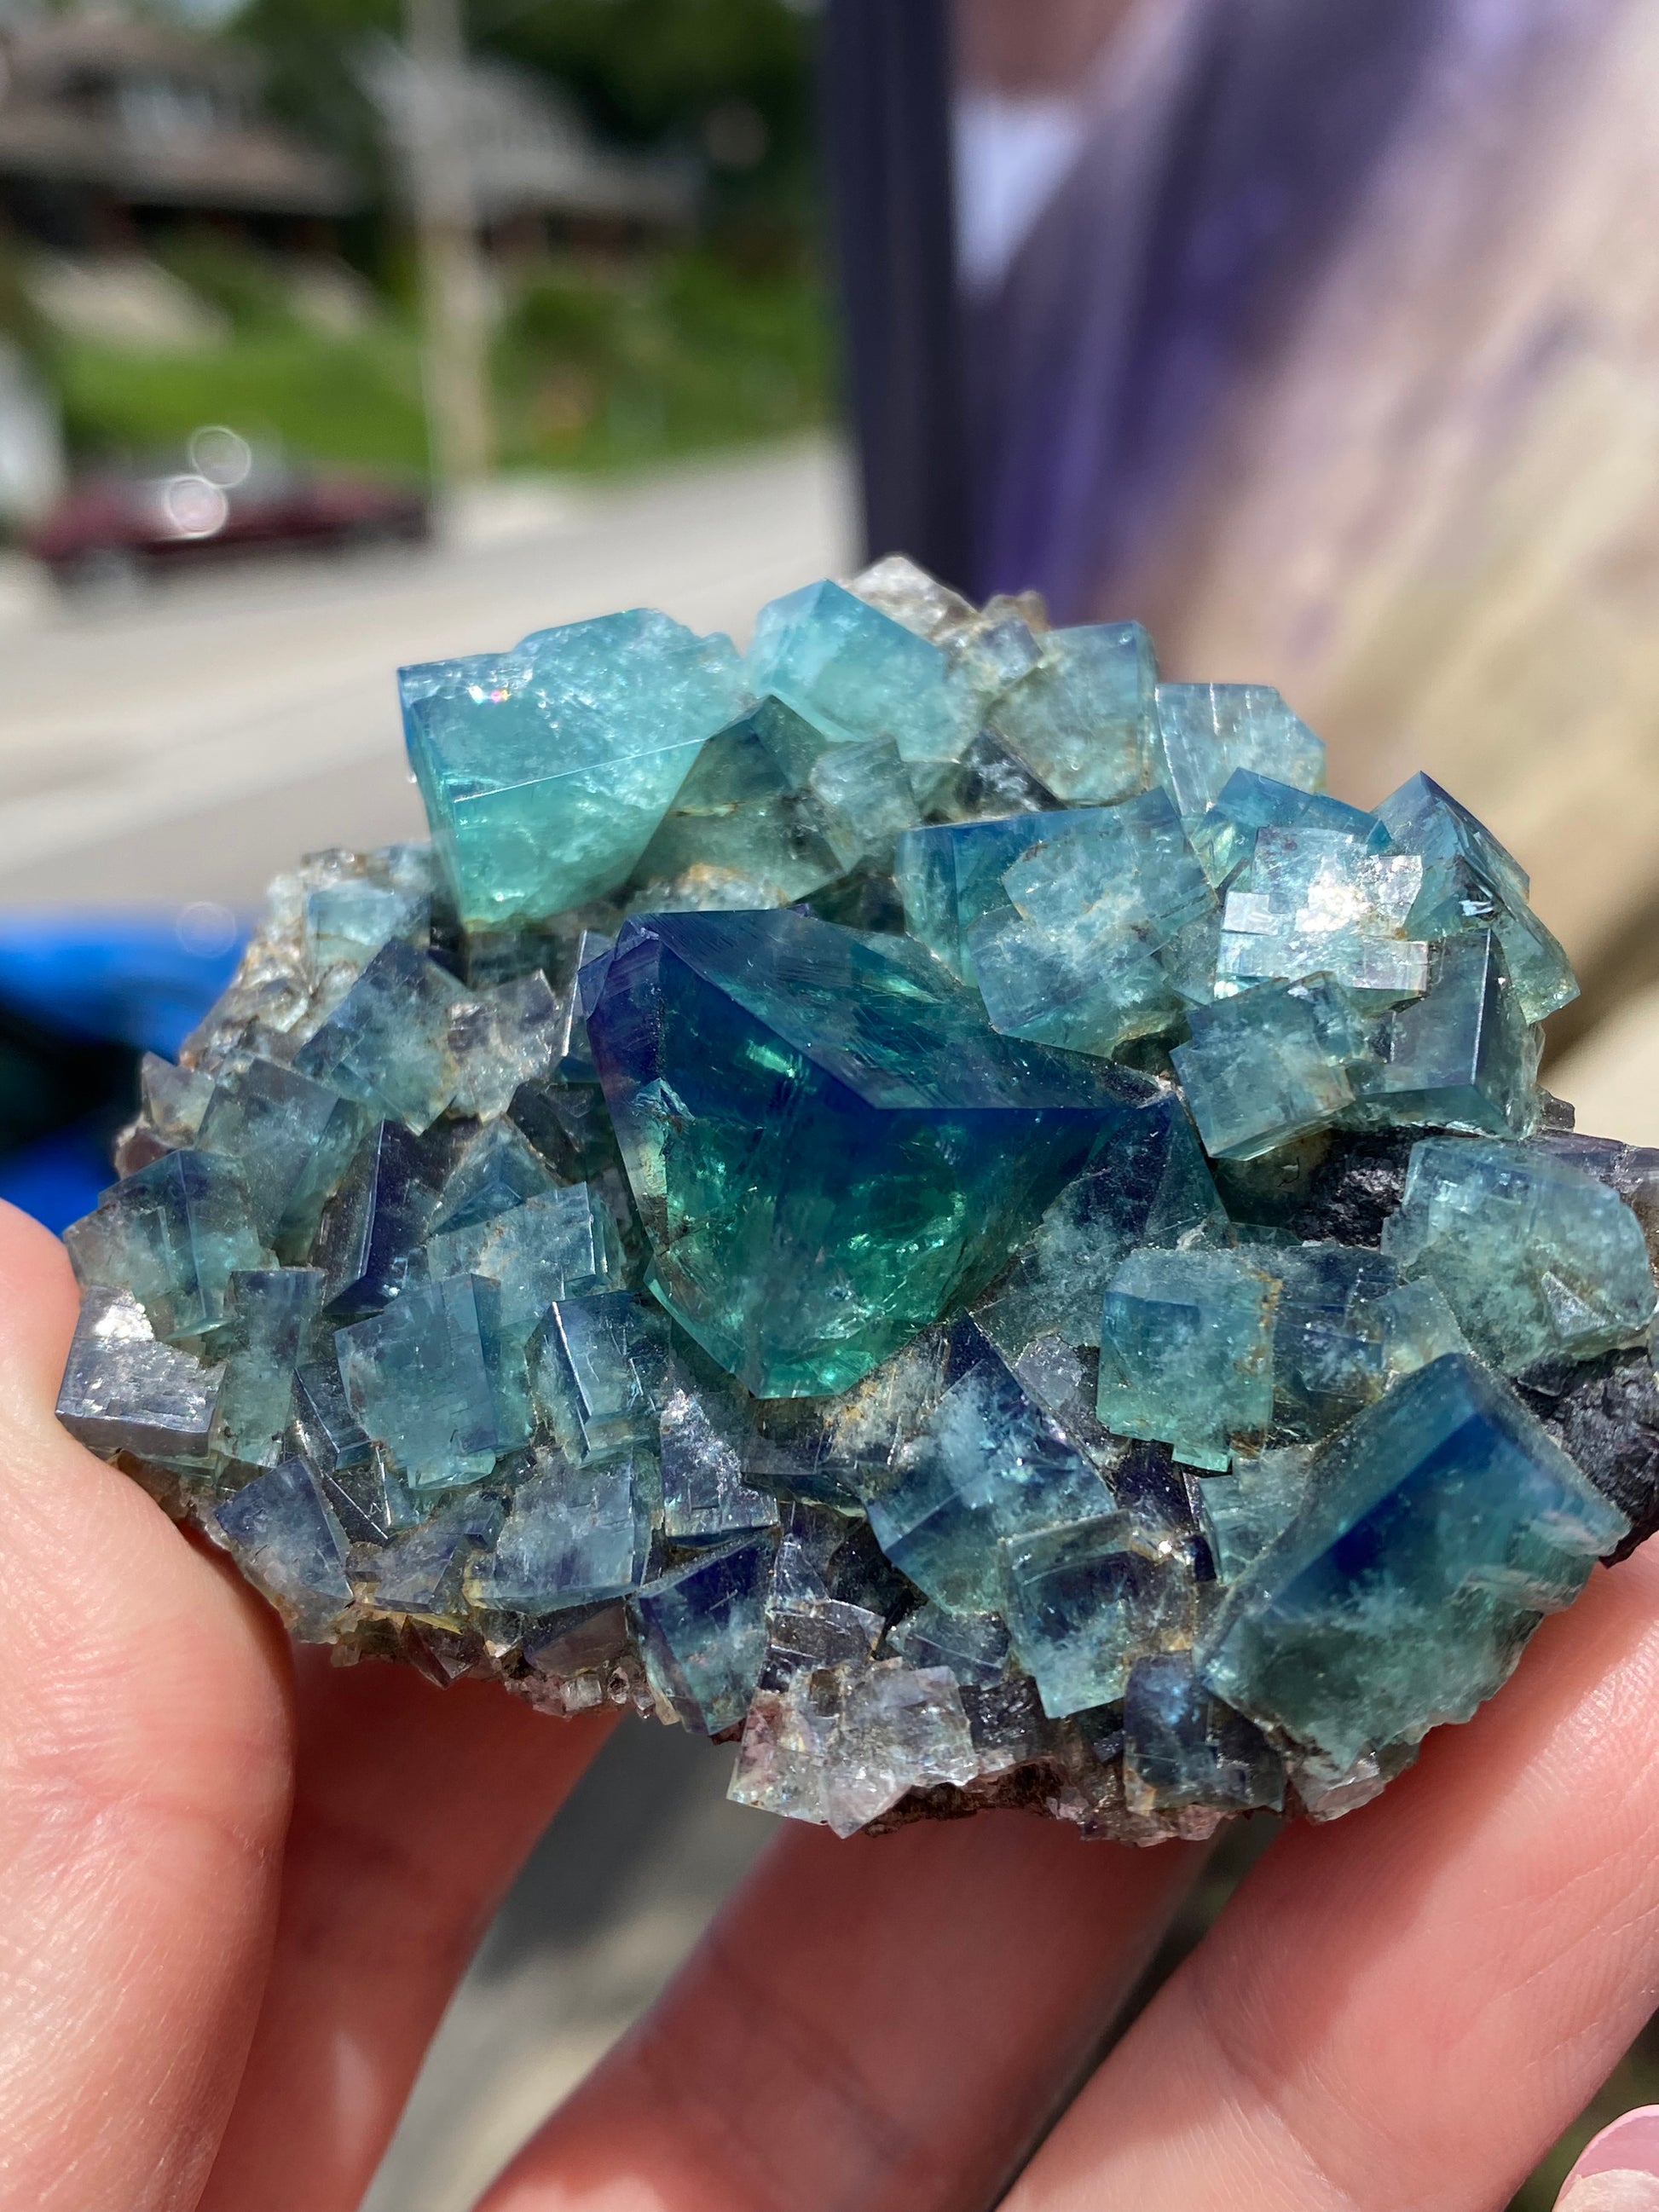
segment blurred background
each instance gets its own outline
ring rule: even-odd
[[[644,601],[738,635],[764,599],[897,548],[976,595],[1036,584],[1060,621],[1140,617],[1171,676],[1272,681],[1329,742],[1333,788],[1366,804],[1424,765],[1518,854],[1585,987],[1552,1025],[1549,1075],[1590,1130],[1659,1143],[1659,16],[1625,0],[131,0],[119,7],[0,1],[0,1190],[58,1226],[91,1204],[143,1048],[170,1051],[226,977],[265,878],[305,848],[419,834],[392,703],[394,664],[501,645],[529,629]],[[523,1875],[459,1994],[365,2212],[456,2212],[671,1974],[769,1836],[766,1820],[724,1803],[724,1759],[680,1734],[625,1723]],[[1659,2095],[1653,2034],[1516,2206],[1544,2212],[1578,2142],[1613,2112]],[[1262,1836],[1224,1846],[1152,1979],[1198,1936]]]

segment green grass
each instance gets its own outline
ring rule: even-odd
[[[603,472],[789,434],[823,421],[829,407],[829,343],[818,285],[805,274],[748,275],[699,252],[611,271],[551,264],[524,284],[496,333],[495,363],[500,457],[504,465]],[[224,420],[253,438],[277,438],[295,455],[398,473],[426,466],[418,337],[411,321],[391,310],[360,337],[327,338],[295,322],[256,265],[241,268],[222,254],[177,270],[229,313],[232,333],[222,345],[202,352],[137,354],[67,338],[54,344],[52,360],[71,446],[82,456],[139,456],[175,451],[199,422]]]

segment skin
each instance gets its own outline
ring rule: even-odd
[[[1659,1996],[1659,1765],[1651,1717],[1659,1686],[1659,1553],[1595,1575],[1581,1604],[1540,1631],[1511,1686],[1466,1729],[1445,1732],[1381,1802],[1328,1828],[1297,1827],[1272,1844],[1200,1947],[1101,2063],[1094,2054],[1201,1861],[1193,1850],[1120,1850],[1013,1814],[842,1843],[817,1831],[784,1831],[659,2004],[535,2136],[482,2199],[482,2212],[967,2212],[999,2202],[1030,2212],[1493,2212],[1613,2066]],[[469,1951],[520,1859],[605,1736],[606,1720],[550,1723],[484,1684],[437,1692],[410,1673],[291,1654],[268,1610],[139,1492],[57,1429],[52,1411],[76,1293],[57,1241],[0,1207],[0,2207],[6,2212],[354,2212]]]

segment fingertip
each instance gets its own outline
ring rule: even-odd
[[[78,1306],[79,1294],[69,1258],[61,1239],[13,1205],[0,1200],[0,1284],[5,1294],[0,1304],[0,1400],[12,1419],[33,1423],[53,1407]]]
[[[1651,2105],[1630,2111],[1600,2131],[1576,2162],[1557,2201],[1557,2212],[1659,2212],[1659,2106]]]

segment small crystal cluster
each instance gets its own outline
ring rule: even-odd
[[[971,607],[897,558],[764,608],[749,653],[644,611],[538,633],[510,653],[405,670],[404,713],[433,844],[314,856],[279,884],[234,981],[173,1066],[151,1060],[116,1182],[66,1239],[85,1295],[58,1409],[70,1430],[224,1547],[301,1637],[412,1662],[437,1680],[494,1674],[550,1713],[624,1703],[738,1745],[732,1796],[836,1829],[1022,1803],[1115,1838],[1197,1836],[1253,1808],[1333,1816],[1372,1796],[1436,1723],[1465,1718],[1504,1681],[1533,1628],[1659,1519],[1659,1401],[1650,1352],[1659,1156],[1582,1137],[1537,1083],[1538,1024],[1576,988],[1510,854],[1424,776],[1368,813],[1323,794],[1322,745],[1270,689],[1164,683],[1138,625],[1051,629],[1032,599]]]

